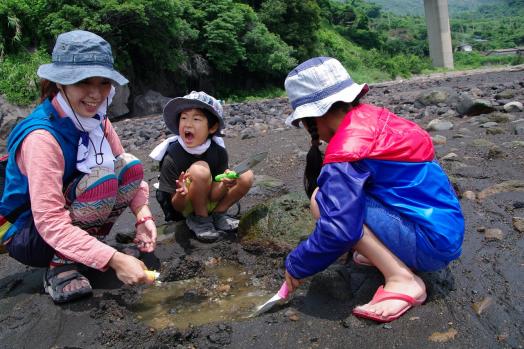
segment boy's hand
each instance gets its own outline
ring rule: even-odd
[[[175,193],[178,194],[182,196],[186,196],[188,192],[186,181],[190,181],[189,173],[187,173],[183,171],[180,175],[176,182],[177,189],[176,189]]]
[[[214,179],[216,182],[220,182],[224,179],[237,179],[241,176],[234,171],[227,169],[222,174],[216,175]]]
[[[229,178],[225,177],[220,180],[220,182],[228,189],[229,189],[233,187],[237,184],[237,179],[235,178]],[[229,169],[227,169],[223,172],[226,174],[230,172],[233,172]]]

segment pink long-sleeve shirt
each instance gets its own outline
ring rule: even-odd
[[[28,134],[17,151],[16,156],[17,164],[22,174],[28,178],[31,206],[35,227],[42,237],[52,248],[71,260],[99,270],[105,270],[109,261],[117,250],[100,241],[72,223],[69,211],[65,207],[65,198],[62,190],[65,161],[59,144],[50,132],[43,130],[35,130]],[[138,192],[130,205],[132,211],[136,213],[139,208],[148,204],[149,189],[147,183],[142,181]],[[106,136],[115,157],[125,152],[119,138],[109,120],[106,130]]]

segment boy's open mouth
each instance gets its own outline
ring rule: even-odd
[[[193,133],[189,131],[185,131],[184,133],[184,137],[187,141],[191,141],[194,137]]]

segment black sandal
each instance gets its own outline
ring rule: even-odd
[[[44,291],[49,294],[55,303],[64,303],[88,296],[92,295],[92,289],[90,285],[82,287],[72,291],[64,291],[64,287],[69,284],[73,280],[80,280],[84,279],[87,280],[83,275],[78,272],[76,264],[67,264],[48,269],[44,275]],[[60,277],[57,275],[68,271],[73,271],[72,273],[66,276]]]

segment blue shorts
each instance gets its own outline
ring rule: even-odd
[[[48,267],[52,259],[55,252],[43,239],[38,232],[31,217],[28,221],[25,227],[13,235],[12,239],[7,243],[6,248],[10,256],[23,264],[34,267]]]
[[[409,220],[391,208],[384,205],[369,195],[366,198],[366,211],[364,219],[364,223],[381,241],[386,246],[400,259],[410,268],[417,271],[435,271],[446,267],[448,262],[438,259],[436,255],[424,250],[417,248],[417,242],[426,232],[417,224]]]

